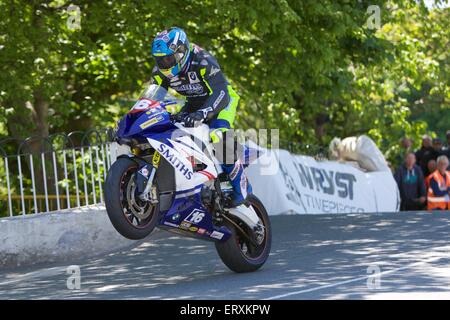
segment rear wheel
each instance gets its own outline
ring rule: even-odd
[[[153,204],[148,201],[144,201],[139,198],[137,190],[136,179],[138,168],[137,163],[130,159],[126,158],[119,158],[111,167],[108,173],[105,185],[105,204],[108,216],[115,229],[123,236],[129,239],[135,240],[142,239],[149,235],[155,227],[158,219],[159,208],[159,204]],[[156,184],[152,186],[154,193],[159,194]]]
[[[247,200],[256,212],[262,223],[262,228],[257,237],[257,244],[253,243],[239,231],[233,223],[227,222],[225,224],[232,232],[231,236],[227,241],[215,243],[218,254],[225,265],[233,271],[239,273],[250,272],[255,271],[261,267],[266,261],[270,252],[272,238],[270,221],[267,213],[261,201],[255,195],[250,195]],[[235,221],[241,230],[251,237],[253,233],[249,229],[244,223]]]

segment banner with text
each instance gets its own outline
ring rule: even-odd
[[[247,171],[249,179],[252,184],[254,192],[262,201],[270,215],[296,213],[302,214],[333,213],[386,212],[395,212],[399,210],[400,199],[397,186],[391,172],[364,172],[348,164],[331,161],[317,161],[310,156],[293,155],[284,150],[273,150],[268,153],[267,157],[271,163],[272,170],[267,174],[268,170],[260,163],[250,166]]]

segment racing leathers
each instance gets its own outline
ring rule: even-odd
[[[180,112],[186,113],[184,120],[185,125],[189,127],[195,126],[195,122],[203,120],[211,129],[210,135],[213,143],[218,146],[224,147],[221,161],[224,172],[228,174],[234,190],[233,205],[238,205],[244,201],[251,189],[244,172],[243,163],[236,154],[235,140],[227,141],[228,134],[222,134],[228,130],[234,128],[234,123],[239,97],[228,82],[215,58],[207,51],[194,44],[191,47],[190,60],[176,77],[166,78],[155,65],[152,74],[153,83],[157,84],[166,89],[171,88],[186,98],[186,103]],[[231,154],[233,154],[231,163],[222,159],[229,159]]]

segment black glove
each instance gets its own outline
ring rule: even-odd
[[[201,111],[195,111],[197,112],[190,113],[185,116],[183,120],[185,127],[195,127],[201,124],[202,120],[204,120],[204,113]]]
[[[180,112],[176,114],[172,114],[170,117],[171,121],[176,122],[183,122],[185,117],[189,114],[186,112]]]

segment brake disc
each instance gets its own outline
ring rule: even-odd
[[[132,214],[137,218],[141,220],[145,219],[149,217],[152,211],[152,207],[146,202],[136,199],[136,190],[137,186],[134,180],[135,174],[133,174],[130,179],[127,186],[126,195],[127,201],[129,205],[129,208]]]

